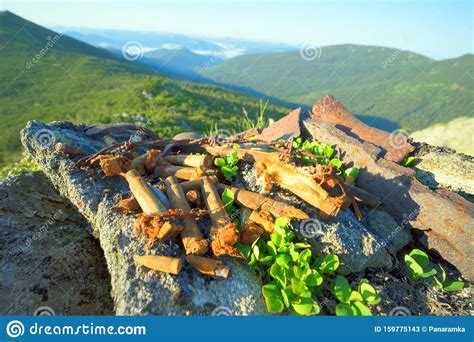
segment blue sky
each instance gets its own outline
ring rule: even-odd
[[[272,1],[266,0],[192,1],[188,0],[160,1],[87,0],[79,1],[42,1],[38,0],[22,1],[2,0],[0,6],[41,25],[47,26],[67,26],[181,33],[192,35],[217,36],[225,36],[267,41],[284,42],[298,45],[306,41],[314,41],[321,45],[349,43],[385,46],[414,51],[436,59],[452,58],[474,51],[473,28],[473,1],[450,0],[440,1],[395,1],[338,1]]]

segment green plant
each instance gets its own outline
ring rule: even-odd
[[[231,220],[232,221],[238,225],[240,225],[240,219],[241,215],[240,211],[234,204],[235,195],[234,195],[233,191],[227,188],[223,191],[223,192],[221,196],[222,201],[227,212],[228,213]]]
[[[29,155],[24,152],[21,160],[15,163],[6,166],[0,169],[0,178],[4,178],[10,176],[15,176],[25,172],[34,172],[42,170],[39,166]]]
[[[410,253],[404,256],[404,261],[408,268],[411,280],[414,281],[421,278],[429,278],[433,276],[437,273],[436,269],[429,267],[429,259],[428,255],[424,252],[418,249],[413,249]]]
[[[220,167],[223,174],[226,179],[230,179],[235,176],[236,176],[238,169],[237,164],[239,161],[238,156],[236,151],[233,151],[228,153],[225,157],[219,157],[214,160],[215,165]]]
[[[299,315],[314,315],[320,312],[319,305],[313,298],[317,288],[323,283],[323,274],[329,274],[335,271],[339,265],[339,258],[335,255],[329,255],[313,260],[312,252],[308,243],[294,241],[295,235],[289,226],[288,220],[284,217],[276,219],[274,231],[266,242],[262,237],[250,246],[244,245],[238,245],[239,250],[252,267],[260,266],[264,268],[270,281],[262,287],[262,291],[268,311],[272,313],[282,313],[286,308]]]
[[[315,157],[311,157],[306,155],[302,156],[302,160],[308,165],[315,163],[323,165],[331,165],[335,166],[337,174],[341,174],[342,161],[337,158],[333,158],[334,152],[335,152],[334,148],[330,145],[326,143],[321,143],[315,140],[312,141],[308,140],[304,140],[300,137],[293,140],[293,148],[297,149],[299,148],[307,151],[312,153]]]
[[[464,284],[463,282],[458,280],[456,281],[451,282],[447,282],[446,276],[446,272],[442,266],[438,264],[438,266],[440,270],[441,275],[441,279],[436,278],[438,277],[433,277],[433,281],[435,282],[435,285],[442,289],[446,291],[455,291],[460,290],[464,288]]]
[[[343,175],[345,181],[350,184],[353,184],[359,175],[359,169],[355,167],[351,167],[349,168],[344,170]]]
[[[410,253],[404,256],[404,260],[409,272],[410,279],[414,282],[420,279],[431,279],[435,285],[446,291],[454,291],[462,289],[464,287],[464,283],[460,281],[447,282],[446,277],[446,273],[443,267],[438,264],[438,268],[440,269],[440,280],[436,276],[438,273],[435,268],[430,267],[430,263],[429,256],[424,252],[418,249],[413,249]]]
[[[245,107],[242,107],[243,115],[243,117],[242,130],[246,130],[254,128],[263,128],[267,126],[269,121],[269,119],[265,116],[265,112],[269,102],[268,100],[264,103],[260,98],[259,105],[259,110],[255,118],[256,119],[251,119]]]
[[[368,280],[364,279],[360,282],[357,290],[352,290],[348,281],[344,276],[337,276],[334,288],[334,294],[340,302],[336,307],[336,314],[339,316],[370,316],[371,312],[368,305],[376,305],[381,301],[381,297],[377,293],[375,289],[369,284]]]
[[[399,164],[405,167],[410,167],[413,162],[415,159],[415,157],[413,156],[407,156],[404,161],[403,161]]]

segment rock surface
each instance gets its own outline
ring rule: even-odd
[[[58,315],[113,315],[113,304],[110,294],[110,278],[100,245],[96,239],[91,236],[91,227],[70,202],[60,196],[43,173],[39,172],[32,174],[24,174],[4,180],[0,183],[0,315],[33,315],[38,308],[45,307],[51,308]]]
[[[364,219],[360,223],[351,210],[341,211],[337,216],[328,220],[317,219],[318,215],[315,210],[307,206],[294,195],[279,191],[272,194],[280,200],[292,204],[298,203],[300,208],[311,217],[304,221],[296,221],[292,223],[300,238],[307,239],[312,246],[315,253],[333,253],[338,255],[341,261],[339,272],[346,274],[360,272],[368,268],[392,267],[392,256],[411,241],[411,232],[407,225],[398,225],[392,217],[380,208],[366,208],[364,212]],[[255,169],[250,165],[243,167],[243,178],[237,186],[244,185],[251,190],[259,192],[260,188],[258,184]]]
[[[92,148],[96,151],[104,146],[100,141],[94,140],[84,134],[84,128],[67,123],[56,123],[45,125],[31,120],[21,134],[23,144],[28,152],[41,167],[61,194],[73,203],[92,225],[94,235],[99,238],[111,276],[112,294],[117,315],[208,315],[221,310],[235,315],[259,315],[267,314],[261,294],[261,284],[255,273],[241,262],[231,259],[222,260],[232,269],[229,278],[223,281],[200,275],[187,264],[179,276],[150,271],[136,264],[133,259],[134,255],[154,254],[173,256],[182,256],[182,249],[172,242],[156,242],[149,253],[145,249],[145,242],[132,233],[133,216],[115,212],[111,208],[119,199],[119,195],[128,193],[128,186],[124,180],[119,177],[104,178],[102,174],[94,174],[89,170],[81,170],[74,167],[73,162],[60,155],[51,148],[50,140],[70,143],[76,146]],[[50,138],[48,144],[38,138],[40,132],[47,133]]]
[[[392,258],[390,253],[394,253],[400,249],[411,241],[411,236],[407,227],[401,227],[397,230],[397,225],[393,219],[388,215],[381,211],[377,213],[377,210],[369,213],[364,223],[359,222],[351,211],[346,210],[339,213],[337,217],[324,221],[319,221],[314,219],[310,219],[301,223],[299,230],[302,236],[314,233],[308,240],[311,244],[315,252],[331,253],[339,255],[341,262],[338,272],[346,275],[352,273],[361,272],[368,268],[380,268],[392,266]],[[397,234],[390,238],[388,233],[392,229],[396,230]],[[312,224],[316,229],[307,227]]]
[[[410,135],[415,141],[424,142],[434,146],[447,147],[455,150],[458,152],[474,156],[474,140],[473,136],[474,128],[474,117],[459,117],[445,124],[437,124],[419,131],[414,132]]]
[[[360,141],[346,134],[329,123],[316,119],[308,119],[303,122],[306,134],[313,139],[334,145],[343,151],[343,159],[345,163],[352,163],[361,170],[355,185],[381,198],[381,205],[395,220],[400,225],[408,225],[412,228],[424,231],[428,239],[428,247],[437,251],[448,261],[457,267],[467,279],[474,279],[474,256],[472,252],[473,244],[471,238],[474,227],[472,223],[474,216],[474,205],[456,193],[443,189],[432,190],[417,180],[415,176],[415,171],[383,158],[379,158],[381,149],[365,141]]]
[[[466,197],[474,198],[474,157],[467,156],[440,149],[439,151],[434,150],[420,156],[416,156],[414,167],[417,177],[419,181],[433,189],[444,188],[457,192]]]

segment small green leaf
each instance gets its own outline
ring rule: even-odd
[[[221,198],[225,208],[229,211],[229,207],[233,204],[235,196],[234,195],[233,191],[227,188],[225,188],[221,196]]]
[[[278,313],[282,313],[284,309],[284,305],[282,300],[279,298],[273,297],[269,297],[271,298],[265,298],[265,302],[267,307],[268,312],[278,314]]]
[[[299,148],[301,146],[302,142],[302,138],[298,137],[299,138],[294,139],[292,144],[293,148]]]
[[[266,265],[271,263],[274,259],[274,257],[270,255],[268,255],[263,257],[262,258],[261,256],[259,260],[258,260],[260,264]]]
[[[404,256],[405,265],[406,264],[413,276],[418,276],[423,273],[423,268],[408,254]]]
[[[359,292],[362,296],[364,302],[368,304],[372,304],[374,305],[379,303],[381,299],[374,287],[370,285],[366,279],[363,279],[359,285]]]
[[[276,257],[277,253],[277,249],[273,241],[267,241],[267,249],[271,256]]]
[[[251,247],[247,245],[244,245],[239,243],[235,245],[236,247],[245,259],[248,261],[249,258],[251,253]]]
[[[251,254],[249,264],[248,262],[249,266],[253,266],[255,265],[257,261],[254,254]]]
[[[228,165],[224,165],[221,170],[222,170],[223,173],[226,173],[231,174],[233,171],[232,167]]]
[[[367,306],[360,302],[353,302],[352,305],[356,309],[358,317],[359,316],[372,316],[372,314],[370,310]]]
[[[295,250],[307,248],[310,248],[311,246],[312,245],[308,243],[304,243],[300,242],[298,243],[294,243],[294,246]]]
[[[334,254],[330,254],[325,256],[323,260],[319,266],[319,271],[324,274],[329,274],[335,272],[338,268],[340,264],[339,257]]]
[[[299,257],[300,263],[309,263],[311,258],[312,254],[311,250],[308,248],[309,249],[304,249],[299,255]]]
[[[443,289],[445,285],[444,282],[439,281],[437,277],[436,276],[432,278],[435,284],[435,286],[439,287],[439,288]]]
[[[217,166],[220,166],[221,167],[226,165],[226,163],[224,159],[225,158],[217,158],[214,160],[214,164]]]
[[[263,286],[262,287],[262,293],[265,298],[272,297],[276,297],[280,296],[280,290],[276,284],[274,284],[270,283]]]
[[[429,258],[427,254],[424,252],[418,249],[413,249],[409,254],[409,256],[415,260],[423,269],[428,266],[429,262]]]
[[[293,272],[296,278],[301,279],[306,274],[306,270],[303,268],[298,266],[294,266],[293,268]]]
[[[456,291],[460,290],[464,288],[464,283],[461,281],[455,281],[443,287],[444,290],[449,291]]]
[[[285,217],[280,217],[276,219],[274,223],[275,226],[284,230],[286,230],[288,223],[288,219]]]
[[[260,255],[260,249],[258,245],[254,245],[252,248],[253,253],[257,261],[258,259],[259,261]]]
[[[345,303],[338,303],[336,307],[336,315],[339,316],[353,316],[357,315],[357,311],[356,310],[352,305]]]
[[[341,276],[337,276],[336,281],[334,288],[335,294],[339,301],[344,302],[348,302],[351,294],[351,290],[350,285],[348,281],[345,277]]]
[[[334,152],[334,150],[329,144],[325,144],[323,148],[323,152],[324,156],[328,157],[326,158],[331,158]]]
[[[282,289],[280,290],[284,305],[286,306],[284,307],[289,307],[290,305],[290,303],[288,295],[286,290],[284,289]]]
[[[445,283],[446,279],[446,273],[444,268],[439,264],[438,265],[439,269],[440,267],[441,273],[441,282],[444,283]]]
[[[296,278],[292,278],[291,280],[291,284],[292,290],[295,294],[300,294],[306,291],[307,291],[307,289],[305,283],[301,281]]]
[[[323,277],[315,270],[312,270],[310,274],[306,277],[305,282],[307,285],[308,286],[312,287],[321,285],[323,281]]]
[[[319,306],[314,301],[312,298],[303,298],[297,303],[292,303],[291,305],[293,310],[299,315],[314,315],[319,313]]]
[[[333,159],[331,159],[330,164],[335,166],[336,168],[340,168],[342,165],[342,161],[338,160],[340,159],[335,158]]]
[[[351,302],[355,301],[359,301],[362,302],[363,300],[363,298],[361,294],[357,291],[351,291],[351,296],[350,294],[349,301]]]
[[[418,274],[418,277],[424,278],[428,278],[433,276],[437,274],[437,270],[433,268],[430,269],[420,274]]]
[[[409,167],[411,164],[415,159],[415,157],[413,156],[409,156],[400,164],[405,167]]]
[[[286,284],[286,276],[284,270],[281,266],[276,263],[275,263],[271,266],[270,271],[270,275],[275,279],[279,281],[283,288]]]
[[[299,257],[300,259],[300,254],[296,251],[295,250],[294,246],[292,243],[289,248],[289,249],[288,253],[290,254],[292,261],[298,261]]]
[[[234,164],[238,162],[238,155],[237,151],[234,151],[230,153],[229,158],[232,164]]]
[[[345,175],[351,177],[355,179],[358,177],[359,173],[359,169],[355,167],[353,167],[346,169],[344,172]]]
[[[286,254],[281,254],[277,255],[276,260],[277,264],[284,268],[286,268],[289,266],[287,265],[292,259],[290,255],[285,253]]]
[[[278,247],[282,246],[283,242],[283,236],[277,233],[272,233],[270,236],[272,242]]]

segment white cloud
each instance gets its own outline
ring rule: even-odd
[[[177,44],[170,43],[166,43],[161,45],[161,48],[166,49],[176,49],[181,47],[181,45]]]
[[[191,50],[194,53],[207,56],[215,56],[224,59],[228,59],[241,55],[245,53],[245,49],[241,48],[234,48],[236,49],[231,49],[222,51],[202,50],[199,49]]]

